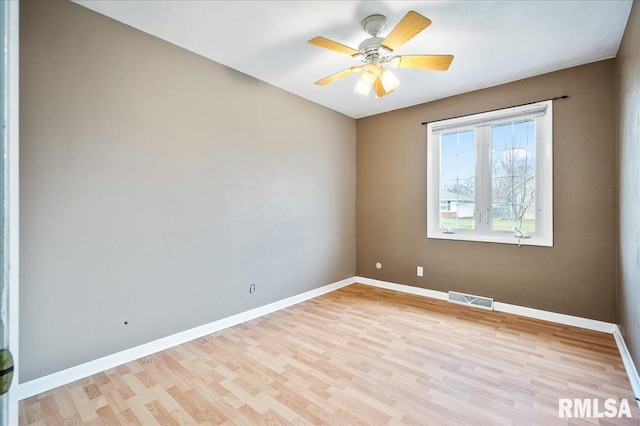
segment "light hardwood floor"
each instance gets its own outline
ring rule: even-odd
[[[356,284],[277,312],[118,367],[20,402],[21,425],[106,424],[389,424],[535,424],[540,425],[567,424],[567,420],[558,418],[558,398],[573,398],[628,399],[634,419],[591,419],[590,424],[640,424],[640,415],[612,335],[495,312],[489,312],[422,297]]]

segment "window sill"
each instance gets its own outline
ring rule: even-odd
[[[476,235],[459,231],[454,234],[447,234],[440,232],[428,233],[427,238],[430,239],[436,239],[460,241],[480,242],[506,244],[528,246],[553,247],[553,240],[543,238],[540,236],[533,235],[529,238],[522,238],[519,240],[511,233],[503,235],[493,235],[489,236],[485,235]]]

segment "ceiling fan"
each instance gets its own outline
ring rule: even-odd
[[[310,44],[361,59],[363,64],[351,67],[317,81],[314,84],[323,86],[357,72],[361,73],[354,91],[367,97],[373,85],[377,99],[394,91],[399,84],[398,79],[384,66],[444,71],[448,69],[453,59],[453,55],[413,55],[391,56],[392,52],[403,45],[431,24],[431,20],[414,11],[409,11],[384,39],[378,36],[387,26],[387,20],[385,16],[378,14],[369,16],[362,21],[361,26],[371,37],[360,43],[358,50],[320,36],[314,38],[308,41]]]

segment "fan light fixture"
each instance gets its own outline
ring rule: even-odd
[[[355,87],[354,92],[366,96],[368,96],[374,83],[380,78],[382,87],[383,87],[385,94],[390,93],[398,87],[399,81],[393,73],[389,70],[384,69],[382,65],[370,63],[370,64],[365,65],[357,82]]]
[[[361,24],[362,28],[372,36],[361,43],[357,50],[334,41],[321,37],[312,38],[308,43],[354,57],[360,57],[364,65],[354,66],[324,78],[315,82],[316,85],[325,85],[357,72],[361,73],[354,90],[358,94],[368,96],[374,86],[376,98],[380,98],[392,92],[398,87],[400,82],[392,72],[382,65],[387,64],[391,67],[409,68],[444,71],[448,69],[453,59],[453,55],[415,55],[389,56],[389,54],[403,45],[431,24],[430,20],[414,11],[409,11],[384,39],[377,36],[386,28],[387,20],[383,15],[372,15],[364,19]]]
[[[382,84],[386,92],[389,93],[396,89],[400,83],[394,74],[389,70],[384,70],[381,75]]]
[[[368,96],[371,90],[372,84],[367,84],[362,81],[362,79],[359,79],[354,90],[354,92],[366,96]]]
[[[363,67],[363,70],[361,74],[360,80],[363,84],[372,85],[375,81],[380,70],[378,64],[369,63]]]

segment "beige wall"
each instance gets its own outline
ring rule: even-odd
[[[413,107],[357,120],[357,275],[441,291],[453,290],[491,297],[498,301],[601,320],[615,321],[616,245],[615,127],[614,60],[607,60],[469,93]],[[567,94],[569,99],[554,101],[554,248],[519,247],[512,245],[426,239],[426,127],[420,123],[562,96]],[[424,266],[424,278],[416,277],[417,265]],[[381,271],[375,268],[376,261],[383,264]]]
[[[616,59],[617,65],[618,136],[619,188],[620,205],[619,212],[619,276],[618,307],[620,324],[628,347],[637,367],[640,368],[640,161],[640,3],[636,1],[633,6],[623,39]]]
[[[22,2],[21,7],[21,111],[21,206],[20,382],[26,381],[355,275],[355,121],[69,2]],[[257,292],[249,296],[249,283],[256,283]]]

